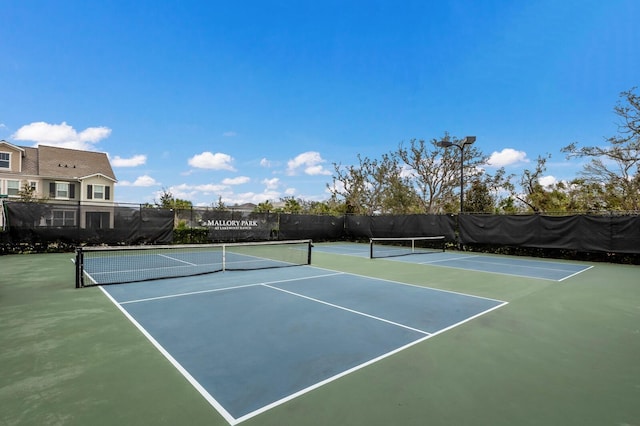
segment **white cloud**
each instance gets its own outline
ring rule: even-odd
[[[188,200],[192,200],[198,195],[198,191],[194,190],[191,185],[183,184],[175,185],[165,189],[172,194],[174,198]],[[156,197],[160,197],[164,192],[166,190],[162,189],[164,190],[156,192]]]
[[[296,189],[294,188],[288,188],[285,190],[285,194],[289,196],[292,196],[296,194]]]
[[[116,184],[119,186],[123,186],[144,187],[157,186],[161,184],[153,178],[147,175],[139,176],[134,182],[125,181],[121,181]]]
[[[267,200],[274,202],[280,199],[282,195],[279,191],[266,190],[260,193],[251,192],[236,194],[228,194],[225,196],[223,196],[223,202],[228,206],[236,204],[240,205],[242,204],[249,203],[258,204]]]
[[[303,168],[304,172],[309,175],[329,175],[332,173],[322,167],[322,163],[327,162],[321,157],[320,153],[314,151],[310,151],[298,155],[293,159],[288,161],[288,165],[287,174],[291,175],[295,175],[300,168]]]
[[[250,178],[246,176],[237,176],[239,177],[231,178],[227,178],[222,181],[223,184],[228,185],[237,185],[244,184],[250,182]]]
[[[344,183],[341,181],[334,181],[330,186],[325,189],[326,194],[327,193],[334,193],[332,192],[343,193],[346,189]]]
[[[237,136],[237,133],[234,131],[227,131],[223,133],[224,138],[225,137],[233,137]]]
[[[147,156],[145,155],[135,155],[130,158],[123,158],[116,156],[112,159],[110,159],[111,164],[115,167],[134,167],[146,164]]]
[[[550,176],[544,176],[538,179],[539,183],[544,187],[548,187],[558,182],[558,181],[554,176],[548,175]]]
[[[260,165],[263,167],[271,167],[272,163],[271,161],[266,158],[262,158],[260,161]]]
[[[274,178],[270,179],[265,179],[261,182],[267,187],[265,188],[273,190],[279,187],[280,182],[279,178]]]
[[[232,166],[233,158],[227,154],[219,153],[204,152],[194,156],[187,161],[189,165],[196,168],[218,170],[222,170],[235,171],[235,168]]]
[[[325,169],[324,169],[322,165],[317,165],[313,166],[310,166],[305,169],[305,173],[309,175],[331,175],[331,172]]]
[[[183,185],[184,188],[191,188],[197,191],[200,191],[206,194],[211,193],[222,191],[227,189],[228,187],[227,185],[213,184],[203,184],[201,185],[197,185],[193,186]]]
[[[104,127],[91,127],[79,132],[65,122],[58,124],[51,124],[44,122],[35,122],[30,124],[23,126],[12,135],[13,139],[21,141],[34,141],[36,146],[41,144],[66,148],[85,150],[95,150],[94,144],[108,137],[111,133],[111,129]]]
[[[200,196],[208,196],[215,195],[217,196],[228,189],[228,185],[216,184],[201,184],[199,185],[183,184],[171,186],[166,190],[169,192],[176,198],[188,200],[192,200],[196,199]],[[155,196],[158,197],[162,195],[163,191],[158,191]],[[209,205],[206,202],[205,205]]]
[[[499,152],[493,152],[487,162],[488,165],[494,167],[500,167],[522,162],[528,163],[527,154],[523,151],[518,151],[511,148],[506,148]]]

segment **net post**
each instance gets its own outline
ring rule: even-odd
[[[84,286],[83,269],[84,269],[83,260],[83,252],[81,247],[76,247],[76,256],[75,263],[76,269],[75,284],[75,288],[80,288]]]
[[[312,254],[312,250],[313,244],[312,240],[309,240],[308,243],[308,253],[307,264],[310,265],[312,265],[311,264],[312,258],[311,260]]]
[[[226,268],[226,248],[227,248],[226,244],[223,244],[222,247],[222,272],[225,272]]]
[[[369,249],[369,258],[372,259],[373,259],[373,248],[374,242],[373,238],[370,238]]]

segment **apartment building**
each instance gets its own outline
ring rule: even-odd
[[[34,147],[17,146],[2,139],[0,143],[0,198],[4,201],[20,201],[26,184],[33,192],[33,197],[45,201],[52,206],[39,220],[37,226],[74,227],[97,229],[113,227],[114,213],[114,188],[117,181],[107,155],[103,153],[70,149],[41,145]]]

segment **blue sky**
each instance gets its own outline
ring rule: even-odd
[[[503,164],[510,174],[533,168],[538,155],[551,154],[545,182],[574,178],[582,167],[579,160],[566,161],[559,149],[576,140],[582,146],[599,145],[617,132],[617,118],[612,112],[621,92],[640,85],[640,2],[636,0],[571,0],[315,1],[69,1],[0,0],[0,138],[21,146],[44,144],[108,152],[119,182],[114,193],[117,201],[138,203],[158,200],[162,188],[197,205],[217,204],[219,197],[228,205],[293,197],[309,200],[326,200],[334,164],[356,164],[358,155],[376,159],[413,139],[441,138],[446,131],[455,136],[477,135],[476,147],[493,159],[486,171]]]

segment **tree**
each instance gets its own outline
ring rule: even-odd
[[[606,208],[612,210],[640,210],[640,95],[635,93],[636,88],[620,93],[621,99],[614,108],[614,113],[619,117],[618,134],[606,139],[608,146],[591,146],[578,148],[576,141],[561,149],[569,158],[586,158],[590,159],[581,172],[585,182],[589,184],[604,184],[607,192]]]
[[[371,215],[376,214],[401,214],[415,211],[417,196],[409,178],[400,164],[400,160],[396,153],[383,154],[379,160],[358,156],[359,165],[344,167],[334,164],[336,174],[333,180],[333,185],[328,187],[334,200],[341,196],[344,200],[346,205],[346,213]]]
[[[505,169],[501,167],[492,175],[487,173],[479,174],[473,179],[471,186],[465,193],[465,199],[464,206],[466,212],[475,213],[492,213],[502,211],[510,213],[516,211],[513,197],[508,195],[506,199],[500,198],[507,192],[512,194],[513,184],[510,182],[514,175],[506,175]]]
[[[487,185],[479,179],[477,179],[472,182],[471,188],[465,193],[465,199],[464,204],[466,212],[475,213],[493,213],[495,210],[495,198],[491,193]]]
[[[607,204],[606,199],[605,187],[599,183],[586,182],[584,179],[576,178],[569,182],[566,186],[567,195],[569,204],[568,211],[581,212],[598,212],[606,209]]]
[[[461,149],[449,149],[437,147],[437,139],[432,140],[429,145],[423,140],[412,139],[407,149],[401,144],[397,152],[402,161],[411,169],[412,183],[415,189],[421,212],[426,213],[439,213],[447,211],[459,211],[459,206],[455,200],[454,195],[456,189],[460,187]],[[482,175],[483,171],[478,167],[487,160],[476,147],[472,146],[464,149],[463,172],[467,180]],[[460,142],[455,138],[451,138],[446,132],[443,140],[450,141],[454,144]]]
[[[167,189],[163,188],[162,193],[160,196],[160,202],[155,204],[159,207],[169,209],[182,210],[191,209],[193,206],[191,201],[187,200],[179,199],[175,198],[171,192]]]
[[[377,206],[371,204],[375,197],[375,189],[372,189],[370,172],[374,166],[372,161],[366,157],[364,158],[358,155],[359,166],[350,165],[344,167],[340,164],[334,163],[334,169],[333,184],[327,186],[333,198],[342,197],[346,206],[345,213],[350,214],[373,214]]]
[[[28,208],[24,209],[21,220],[29,226],[35,227],[39,225],[44,217],[50,214],[50,207],[46,204],[47,198],[39,199],[36,195],[36,189],[30,185],[27,181],[23,181],[22,188],[18,191],[19,201],[23,203],[29,203]]]
[[[362,214],[362,194],[364,191],[364,180],[360,169],[352,165],[348,166],[343,166],[338,163],[333,163],[334,169],[334,173],[331,185],[327,184],[327,188],[330,192],[333,199],[341,197],[344,201],[346,214]]]
[[[523,192],[521,193],[516,193],[514,186],[511,187],[512,195],[513,197],[527,206],[532,212],[539,213],[545,210],[545,198],[547,194],[545,193],[544,188],[539,181],[546,169],[546,162],[550,155],[548,154],[545,156],[538,156],[535,169],[532,171],[528,169],[523,170],[523,174],[520,178],[520,186]]]
[[[333,203],[334,198],[327,201],[311,201],[303,202],[303,212],[314,215],[325,215],[340,214],[341,208],[339,203]]]
[[[228,209],[221,196],[219,196],[217,203],[211,207],[215,210],[220,211],[224,211]]]
[[[254,212],[259,213],[268,213],[273,211],[274,207],[272,203],[268,200],[265,201],[260,203],[254,208]]]
[[[24,181],[21,189],[17,192],[21,202],[35,202],[40,200],[36,196],[36,188],[32,186],[26,181]]]
[[[283,210],[285,213],[298,214],[302,212],[302,207],[301,202],[293,197],[283,197],[285,198],[281,198],[281,201],[285,203],[284,204]]]
[[[169,209],[173,211],[174,217],[174,227],[180,227],[185,226],[186,222],[180,219],[180,211],[185,210],[192,210],[193,205],[191,201],[179,199],[176,199],[171,192],[167,189],[163,188],[162,193],[160,197],[160,203],[155,202],[157,208]]]
[[[340,200],[333,194],[328,200],[324,201],[310,201],[304,203],[304,211],[310,214],[323,215],[342,215],[346,214],[346,203]]]
[[[391,154],[384,154],[375,171],[374,180],[380,189],[380,193],[378,196],[378,207],[381,213],[388,214],[410,214],[419,212],[419,198],[411,182],[411,176],[399,163],[399,157],[396,152]]]
[[[509,196],[500,200],[498,204],[497,211],[498,212],[509,214],[515,214],[520,211],[516,205],[515,200],[513,196]]]

